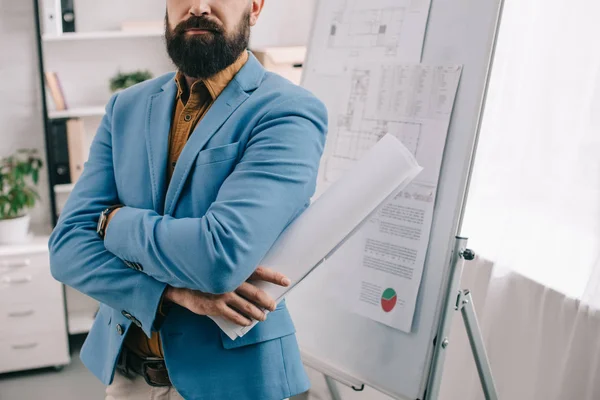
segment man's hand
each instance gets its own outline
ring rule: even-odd
[[[259,267],[253,274],[250,279],[233,292],[220,295],[214,295],[186,289],[168,287],[165,293],[165,299],[177,304],[199,315],[213,316],[221,316],[241,326],[250,326],[253,320],[264,321],[266,316],[262,309],[275,310],[276,304],[274,299],[251,283],[253,281],[264,281],[286,287],[292,282],[282,274],[267,268]]]

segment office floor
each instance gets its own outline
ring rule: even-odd
[[[59,371],[52,369],[46,369],[0,375],[0,400],[103,400],[105,388],[84,366],[79,359],[79,351],[85,337],[75,337],[71,339],[72,359],[71,364]],[[321,375],[314,371],[308,370],[313,386],[310,394],[304,394],[293,398],[292,400],[330,400],[325,382]],[[368,396],[361,399],[370,398]]]
[[[0,375],[0,400],[103,400],[105,387],[84,367],[79,358],[79,350],[83,342],[83,337],[77,337],[71,338],[72,359],[71,363],[59,372],[51,368],[25,372]]]

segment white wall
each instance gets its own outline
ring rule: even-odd
[[[6,156],[18,148],[38,148],[45,161],[45,148],[43,132],[43,122],[39,89],[38,70],[32,0],[0,0],[0,153],[0,157]],[[32,213],[33,223],[38,224],[49,224],[50,218],[50,210],[47,179],[47,172],[43,170],[40,179],[39,192],[42,198]]]
[[[76,19],[76,30],[79,32],[102,31],[107,30],[119,30],[121,21],[143,21],[156,20],[161,21],[165,18],[166,0],[75,0],[74,4]]]
[[[265,0],[264,9],[256,25],[252,31],[250,48],[260,48],[278,46],[303,46],[307,44],[311,27],[314,8],[317,0]]]

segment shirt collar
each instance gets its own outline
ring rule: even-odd
[[[192,93],[199,91],[202,87],[206,87],[213,101],[218,97],[248,60],[249,56],[247,51],[244,51],[235,62],[230,65],[216,74],[209,78],[197,81],[192,85],[191,92]],[[178,71],[175,77],[175,80],[178,90],[177,96],[179,99],[187,88],[187,84],[185,77],[181,71]]]

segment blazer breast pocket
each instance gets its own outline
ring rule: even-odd
[[[198,215],[203,215],[210,206],[216,199],[221,186],[234,169],[241,149],[241,144],[238,142],[227,145],[209,148],[198,153],[193,173],[189,183],[189,200]],[[186,197],[185,192],[182,197]]]
[[[237,158],[239,153],[240,143],[238,142],[227,144],[227,145],[215,147],[203,150],[198,153],[196,161],[196,165],[203,165],[217,163]]]

